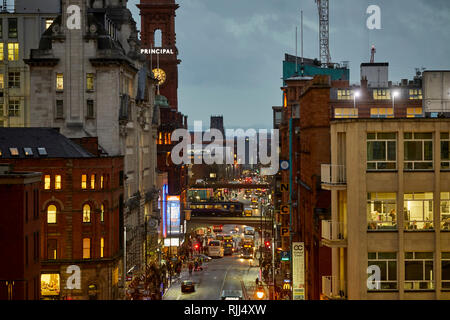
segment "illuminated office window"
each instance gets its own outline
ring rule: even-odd
[[[64,89],[64,84],[63,75],[62,73],[58,73],[56,76],[56,90],[61,91]]]
[[[4,44],[2,43],[0,43],[0,61],[3,61],[4,59]]]
[[[335,108],[335,118],[357,118],[358,116],[358,109],[354,108]]]
[[[86,89],[89,91],[93,91],[94,89],[94,74],[92,73],[87,73],[86,78]]]
[[[104,240],[103,236],[100,240],[100,257],[103,258],[104,256]]]
[[[91,189],[95,189],[95,181],[96,175],[94,174],[91,175],[90,183],[90,187]]]
[[[87,187],[87,175],[85,174],[83,174],[81,178],[82,178],[81,181],[81,187],[82,189],[86,189]]]
[[[412,108],[408,107],[407,110],[407,117],[409,118],[413,118],[422,117],[422,108],[420,107],[416,108]]]
[[[100,221],[103,222],[104,222],[104,208],[105,208],[103,204],[102,203],[100,210]]]
[[[4,89],[4,74],[2,73],[0,73],[0,89]]]
[[[83,259],[89,259],[91,256],[91,239],[89,238],[83,238]]]
[[[392,118],[394,117],[393,108],[371,108],[370,111],[370,116],[373,118]]]
[[[409,92],[409,99],[412,100],[421,100],[422,98],[422,89],[410,89]]]
[[[104,187],[104,183],[103,185],[104,179],[103,173],[100,177],[100,188],[103,189]]]
[[[45,190],[49,190],[51,187],[51,176],[49,175],[45,175],[44,180],[44,188]]]
[[[8,60],[11,61],[18,61],[19,59],[19,43],[8,43]]]
[[[391,95],[390,90],[382,89],[374,89],[373,92],[373,99],[378,100],[389,100],[391,99]]]
[[[55,189],[59,189],[57,190],[61,189],[61,175],[56,175],[55,178]]]
[[[340,100],[349,100],[353,99],[353,90],[347,89],[338,89],[337,92],[337,99]]]
[[[87,204],[86,203],[83,207],[83,221],[84,223],[88,223],[91,222],[91,209],[89,205]]]
[[[55,205],[49,205],[47,208],[47,223],[50,224],[55,224],[57,222],[56,217],[57,213],[57,209]]]

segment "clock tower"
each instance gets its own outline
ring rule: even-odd
[[[177,58],[178,52],[176,45],[175,22],[175,12],[180,6],[173,0],[140,0],[140,4],[137,5],[140,10],[141,20],[141,53],[147,54],[149,62],[151,61],[151,67],[156,78],[159,79],[159,94],[166,97],[171,109],[178,110],[178,101],[177,97],[178,81],[178,64],[182,61]]]

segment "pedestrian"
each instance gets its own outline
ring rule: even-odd
[[[189,269],[189,275],[192,275],[192,271],[193,267],[192,263],[190,262],[188,267]]]
[[[193,270],[198,271],[198,267],[199,263],[198,265],[198,260],[195,260],[194,266],[195,264],[195,269]]]

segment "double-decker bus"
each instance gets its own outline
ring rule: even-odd
[[[255,231],[253,227],[245,227],[244,230],[244,235],[254,235],[255,233]]]
[[[223,257],[224,255],[224,250],[222,246],[222,244],[220,240],[211,240],[208,245],[208,256],[213,257]]]
[[[230,235],[224,235],[223,237],[223,241],[224,255],[232,255],[233,253],[233,237]]]

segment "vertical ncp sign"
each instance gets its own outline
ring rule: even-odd
[[[292,242],[292,258],[293,280],[292,286],[293,292],[293,300],[305,300],[305,286],[304,263],[304,242]]]

